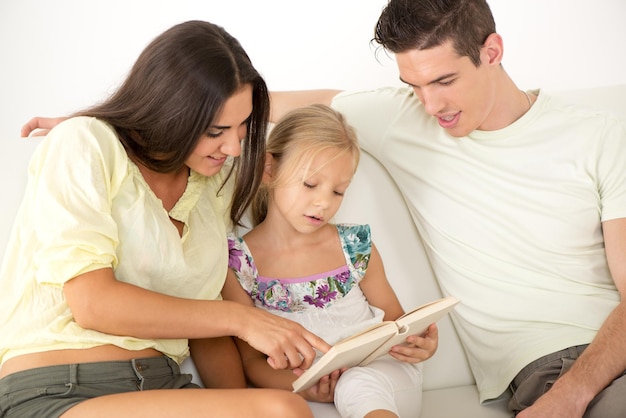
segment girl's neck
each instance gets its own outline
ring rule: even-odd
[[[260,275],[275,278],[284,278],[305,277],[336,269],[346,264],[336,227],[329,223],[312,233],[302,233],[293,230],[288,231],[284,228],[275,228],[272,222],[263,222],[243,237],[251,252]]]
[[[329,234],[336,234],[336,229],[334,225],[330,224],[326,224],[315,231],[310,233],[303,233],[296,230],[289,224],[283,220],[274,220],[269,216],[265,220],[250,231],[246,236],[273,248],[304,248],[318,245],[328,238]]]

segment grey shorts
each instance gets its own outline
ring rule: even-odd
[[[113,361],[63,365],[38,368],[10,374],[0,380],[0,418],[16,417],[23,418],[57,418],[73,406],[85,400],[104,395],[154,389],[198,388],[199,386],[191,382],[191,374],[181,374],[178,364],[167,356],[123,361]]]

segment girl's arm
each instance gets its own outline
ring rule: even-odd
[[[246,388],[246,381],[240,355],[233,339],[233,337],[224,337],[210,338],[189,340],[190,353],[202,382],[206,388]]]
[[[372,244],[372,249],[366,273],[360,284],[362,290],[370,305],[374,306],[381,309],[385,312],[384,320],[394,320],[401,316],[404,312],[395,292],[389,283],[386,276],[381,256],[374,244]],[[412,335],[407,338],[407,345],[397,345],[392,348],[389,354],[397,360],[414,363],[421,362],[433,356],[437,348],[438,344],[438,330],[435,324],[431,324],[425,334],[421,336],[417,335]]]
[[[251,385],[261,388],[271,388],[289,390],[293,390],[292,383],[299,376],[290,370],[276,370],[269,366],[265,355],[252,347],[244,341],[236,338],[236,343],[239,350],[246,378]],[[337,371],[322,378],[316,386],[300,393],[307,400],[319,402],[332,402],[334,398],[334,389],[341,372]],[[248,294],[240,285],[234,273],[229,270],[222,292],[222,297],[226,300],[234,301],[249,306],[255,306]]]

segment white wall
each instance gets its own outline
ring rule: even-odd
[[[18,135],[21,125],[33,115],[53,116],[66,114],[104,98],[121,81],[139,53],[152,38],[173,24],[190,19],[204,19],[220,24],[241,41],[273,90],[326,87],[356,89],[399,83],[393,61],[383,55],[378,63],[369,42],[375,22],[386,0],[111,0],[0,0],[0,135],[2,142]],[[521,88],[547,87],[553,89],[597,86],[626,83],[626,24],[626,0],[490,0],[498,27],[505,40],[505,66]]]

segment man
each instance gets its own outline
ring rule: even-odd
[[[315,102],[326,103],[343,112],[358,133],[361,145],[387,168],[404,195],[423,239],[436,275],[444,292],[463,300],[452,317],[469,356],[482,401],[500,396],[509,386],[514,393],[509,406],[520,417],[626,417],[626,307],[621,301],[626,288],[626,130],[623,124],[607,115],[566,105],[540,91],[521,91],[502,68],[503,41],[496,31],[489,5],[483,0],[390,0],[377,22],[375,40],[396,57],[400,77],[410,88],[384,88],[365,92],[349,93],[332,90],[273,93],[272,102],[274,120],[293,107]]]

